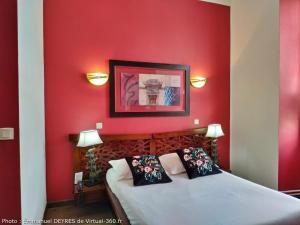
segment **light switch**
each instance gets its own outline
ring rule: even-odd
[[[14,128],[0,128],[0,140],[13,140],[14,138]]]
[[[194,119],[194,125],[199,125],[200,121],[199,123],[199,119]]]
[[[103,123],[102,122],[98,122],[97,124],[96,122],[96,129],[102,129],[103,127]]]

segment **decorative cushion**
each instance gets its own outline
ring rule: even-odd
[[[168,153],[170,154],[166,154],[159,157],[161,163],[164,168],[168,174],[175,175],[175,174],[179,174],[185,172],[185,169],[182,164],[180,159],[176,153]]]
[[[141,156],[126,157],[126,160],[132,173],[133,177],[133,181],[135,186],[147,185],[161,183],[168,183],[173,181],[169,178],[161,164],[157,156],[153,155],[143,155]]]
[[[210,158],[205,152],[202,148],[193,148],[191,147],[186,149],[180,150],[176,150],[177,153],[182,163],[185,168],[189,178],[192,179],[197,177],[215,174],[221,173],[222,172],[219,168]]]
[[[115,172],[117,178],[115,179],[119,180],[128,179],[132,179],[132,174],[128,165],[125,159],[126,158],[121,158],[123,159],[115,160],[110,160],[109,163],[112,167]]]

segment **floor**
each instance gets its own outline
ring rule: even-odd
[[[49,208],[48,207],[45,213],[44,224],[59,224],[61,225],[66,224],[70,225],[75,224],[89,225],[90,224],[98,224],[102,225],[103,224],[107,225],[112,224],[118,224],[118,220],[117,220],[111,207],[109,202],[105,201],[101,203],[96,203],[90,204],[83,206],[77,206],[73,204],[69,204],[64,206]]]

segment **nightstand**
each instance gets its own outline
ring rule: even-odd
[[[75,204],[78,205],[82,205],[90,203],[99,202],[103,201],[108,199],[105,186],[104,181],[103,181],[98,184],[94,186],[88,187],[84,185],[83,190],[81,191],[79,191],[77,185],[74,185],[74,196]]]

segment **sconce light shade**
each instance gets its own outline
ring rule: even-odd
[[[204,86],[206,83],[206,78],[198,76],[194,76],[196,77],[192,77],[190,80],[191,85],[196,88],[200,88]]]
[[[224,134],[222,130],[221,124],[210,124],[209,126],[208,124],[207,134],[206,132],[206,137],[217,138],[223,136],[224,136]]]
[[[86,130],[88,131],[84,131],[80,132],[79,140],[77,144],[77,147],[87,147],[103,143],[103,142],[100,137],[97,130]]]
[[[92,84],[98,86],[103,85],[107,82],[108,78],[108,74],[100,73],[87,73],[86,76],[88,81]]]

